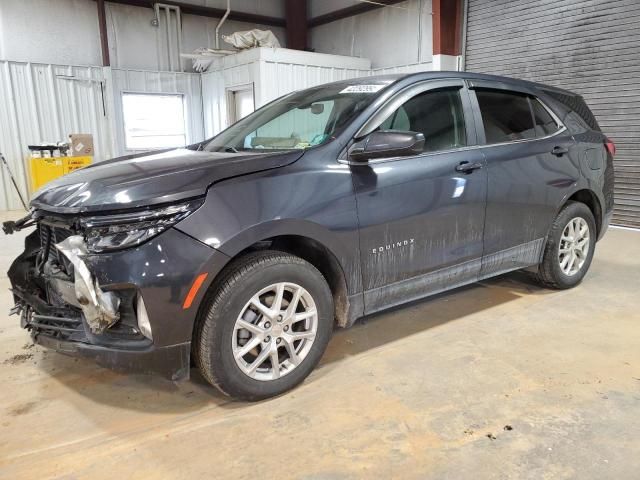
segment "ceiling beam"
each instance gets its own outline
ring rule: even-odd
[[[308,22],[309,27],[314,27],[332,22],[370,11],[399,3],[406,0],[374,0],[373,2],[363,1],[358,4],[311,18]]]
[[[109,48],[108,41],[107,27],[106,22],[106,15],[105,11],[104,0],[97,0],[98,18],[99,28],[101,47],[103,66],[110,66]]]
[[[111,3],[140,7],[153,8],[155,3],[160,3],[180,7],[181,13],[214,18],[220,18],[225,14],[225,9],[207,7],[181,2],[170,0],[105,0]],[[273,26],[282,27],[286,27],[286,21],[284,18],[274,17],[231,10],[228,19],[234,21],[250,23]]]
[[[307,0],[285,0],[286,26],[286,40],[287,48],[301,50],[307,50],[308,46]]]

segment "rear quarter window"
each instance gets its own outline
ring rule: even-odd
[[[537,98],[530,98],[531,105],[534,118],[536,134],[540,137],[552,134],[557,131],[560,127],[556,121],[545,107],[541,103]]]
[[[597,131],[601,131],[598,123],[594,115],[591,111],[582,97],[578,95],[569,95],[559,92],[551,90],[543,90],[544,93],[556,101],[562,104],[576,114],[585,125],[588,128]]]

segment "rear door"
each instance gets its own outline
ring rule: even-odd
[[[571,159],[575,150],[575,141],[557,117],[536,97],[523,91],[516,91],[476,82],[470,92],[472,101],[479,114],[479,140],[486,145],[483,149],[487,161],[488,185],[484,243],[484,253],[480,277],[485,277],[538,263],[548,230],[564,197],[579,178],[579,165]]]
[[[365,133],[380,129],[414,131],[424,133],[426,140],[423,153],[413,156],[349,163],[356,193],[360,232],[361,260],[365,293],[365,308],[368,313],[475,280],[479,272],[483,248],[483,232],[487,176],[482,151],[473,147],[476,139],[468,93],[461,79],[443,81],[433,81],[414,86],[396,96],[364,127]],[[459,166],[474,164],[478,167],[461,173]]]

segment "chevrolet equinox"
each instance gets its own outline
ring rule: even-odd
[[[8,270],[16,312],[36,343],[70,354],[88,357],[107,367],[160,373],[172,379],[187,378],[192,361],[210,383],[229,396],[253,401],[283,393],[298,384],[317,366],[335,326],[347,327],[365,315],[517,269],[529,269],[547,288],[571,288],[583,279],[613,211],[613,143],[605,137],[581,96],[555,87],[501,77],[467,73],[435,72],[351,79],[292,93],[264,106],[211,139],[183,148],[122,157],[94,164],[53,181],[33,196],[27,217],[2,225],[6,233],[35,226],[26,238],[24,251]]]

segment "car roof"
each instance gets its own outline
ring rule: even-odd
[[[360,77],[353,78],[332,83],[338,85],[350,85],[383,84],[389,85],[406,79],[415,78],[416,81],[424,81],[448,78],[457,78],[469,80],[479,80],[532,88],[536,89],[549,90],[572,96],[577,94],[557,87],[535,82],[503,76],[478,73],[451,71],[425,71],[406,74],[391,74]]]

